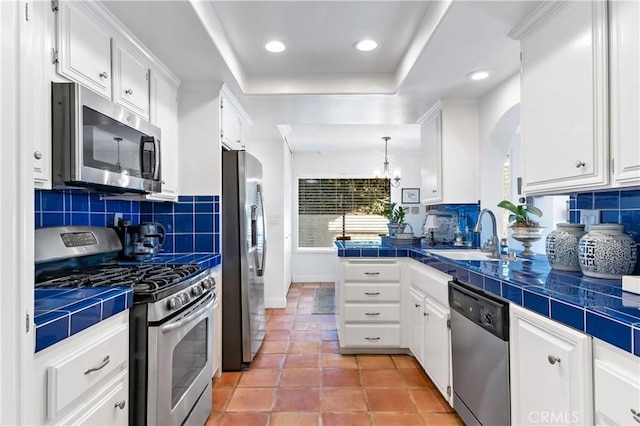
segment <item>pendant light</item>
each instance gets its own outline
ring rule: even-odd
[[[382,137],[385,143],[385,155],[384,159],[382,177],[390,180],[390,184],[394,187],[398,187],[400,183],[400,179],[399,173],[392,177],[389,164],[388,157],[388,142],[391,138],[387,136]]]

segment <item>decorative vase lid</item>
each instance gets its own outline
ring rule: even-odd
[[[606,233],[613,233],[617,234],[624,233],[624,224],[604,223],[606,224],[593,224],[589,226],[589,232]]]

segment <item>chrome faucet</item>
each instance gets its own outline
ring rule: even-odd
[[[500,257],[499,239],[497,235],[497,228],[496,219],[494,214],[491,210],[487,209],[483,209],[480,213],[475,227],[473,232],[481,232],[482,228],[481,222],[484,215],[488,214],[491,220],[492,228],[492,235],[485,243],[482,247],[480,251],[487,252],[491,252],[491,257],[498,258]]]

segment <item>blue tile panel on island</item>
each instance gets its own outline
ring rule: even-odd
[[[571,327],[605,341],[635,355],[640,357],[640,296],[622,291],[621,280],[610,280],[587,277],[577,272],[564,272],[552,270],[544,255],[540,255],[534,259],[522,261],[468,261],[452,260],[429,253],[418,246],[391,246],[373,242],[361,243],[336,241],[339,257],[389,257],[381,254],[395,251],[399,257],[408,257],[446,273],[460,280]],[[379,256],[375,255],[375,249],[379,249]]]

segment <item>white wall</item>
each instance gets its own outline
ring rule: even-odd
[[[297,249],[297,178],[302,177],[331,177],[354,178],[374,177],[375,170],[381,170],[384,159],[384,153],[381,149],[379,152],[297,152],[292,154],[292,172],[293,176],[292,199],[293,206],[292,213],[293,230],[292,277],[293,282],[330,282],[336,280],[336,254],[334,249]],[[392,169],[400,168],[402,178],[398,188],[391,188],[391,201],[401,203],[401,188],[420,188],[420,153],[396,151],[390,145],[389,150],[389,161]],[[424,207],[419,207],[420,214],[415,215],[407,214],[406,221],[411,224],[416,234],[420,233],[425,214]]]
[[[286,295],[290,282],[287,272],[286,235],[290,228],[285,221],[290,221],[290,214],[285,207],[290,204],[290,195],[287,194],[285,180],[285,172],[288,167],[285,163],[290,160],[285,156],[282,140],[256,140],[252,138],[249,143],[247,150],[261,161],[263,169],[264,205],[267,222],[267,252],[265,276],[265,307],[270,308],[286,308]]]

